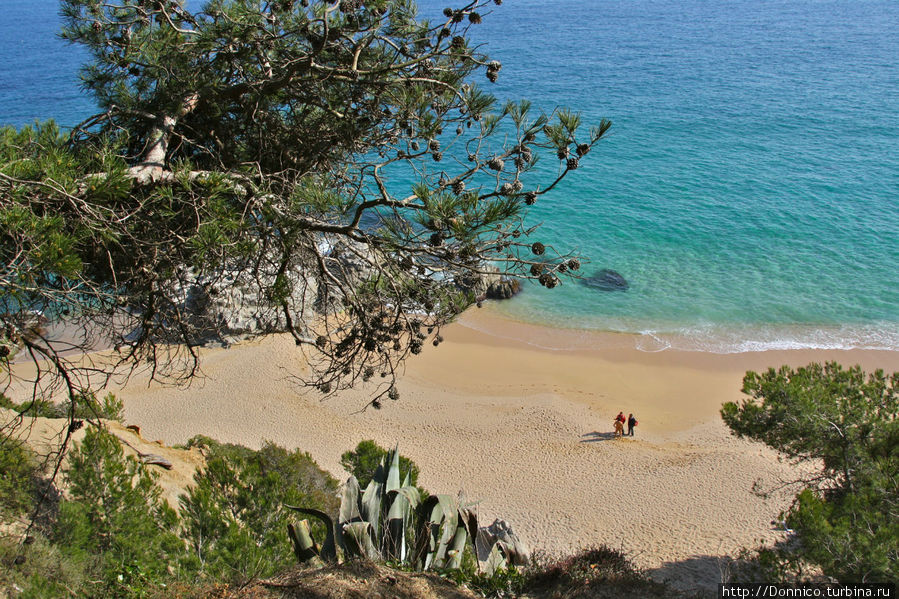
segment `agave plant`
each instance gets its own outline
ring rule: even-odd
[[[343,488],[337,522],[321,511],[295,506],[285,507],[320,520],[328,532],[320,548],[314,540],[307,520],[302,520],[297,527],[288,524],[288,532],[293,543],[296,556],[301,563],[316,560],[333,563],[338,561],[338,547],[346,558],[361,557],[402,563],[420,570],[435,569],[459,569],[467,542],[475,552],[478,523],[472,504],[464,504],[450,495],[431,495],[421,502],[419,490],[410,484],[408,472],[401,483],[398,452],[395,447],[382,461],[365,491],[361,493],[355,476],[350,476]],[[492,546],[486,566],[489,574],[506,566],[507,549],[501,541]]]

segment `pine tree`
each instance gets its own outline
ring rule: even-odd
[[[149,365],[155,377],[185,379],[197,373],[197,343],[227,334],[230,317],[249,301],[259,329],[289,331],[315,369],[303,381],[330,395],[366,379],[378,382],[370,403],[398,397],[394,382],[400,364],[474,300],[469,286],[494,263],[515,276],[532,279],[531,267],[539,261],[544,283],[575,274],[559,265],[577,264],[545,242],[546,255],[531,254],[535,228],[524,225],[525,210],[574,168],[569,163],[541,182],[532,168],[539,154],[575,147],[582,156],[602,138],[610,123],[582,132],[579,117],[567,110],[538,115],[527,101],[501,106],[474,81],[496,81],[502,65],[473,49],[467,34],[481,22],[487,0],[471,0],[436,22],[421,21],[411,0],[342,2],[211,0],[196,11],[180,0],[63,0],[64,38],[87,49],[91,58],[81,71],[84,88],[96,98],[100,112],[64,135],[52,122],[33,128],[0,130],[0,246],[3,263],[0,315],[3,339],[51,362],[47,374],[58,374],[72,395],[87,385],[74,365],[44,338],[35,314],[81,326],[84,351],[100,340],[117,346],[119,366]],[[397,172],[418,181],[409,189],[396,184]]]
[[[828,576],[847,583],[888,582],[899,577],[899,399],[899,372],[888,375],[879,370],[867,375],[857,366],[846,369],[833,362],[825,365],[815,364],[794,370],[786,366],[759,374],[750,371],[744,379],[744,391],[750,397],[739,405],[730,401],[722,407],[722,418],[735,434],[763,442],[799,463],[814,466],[812,473],[794,483],[801,488],[789,510],[784,514],[785,524],[797,534],[796,542],[788,542],[761,554],[776,576],[800,575],[810,564]]]

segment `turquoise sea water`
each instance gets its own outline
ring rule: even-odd
[[[800,347],[899,349],[899,35],[899,5],[893,0],[680,0],[619,0],[580,2],[553,0],[507,0],[473,30],[503,65],[498,84],[486,86],[503,99],[529,98],[543,110],[564,104],[580,110],[588,123],[607,117],[614,123],[610,134],[553,196],[540,199],[530,217],[544,224],[539,240],[584,253],[590,260],[585,273],[611,267],[631,283],[628,292],[604,293],[572,282],[550,291],[533,285],[500,308],[511,317],[561,327],[644,333],[648,350],[669,346],[721,352]],[[4,0],[0,29],[0,123],[22,124],[51,116],[70,126],[91,112],[76,84],[80,52],[51,37],[58,28],[53,1]],[[420,1],[424,15],[438,16],[447,2]]]

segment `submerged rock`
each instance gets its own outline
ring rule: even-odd
[[[603,269],[590,276],[581,280],[583,285],[604,291],[625,291],[629,288],[629,284],[625,278],[619,273],[610,269]]]

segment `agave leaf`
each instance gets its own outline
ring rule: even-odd
[[[363,519],[369,523],[372,527],[372,538],[376,546],[379,545],[381,516],[383,489],[383,483],[373,478],[363,494],[361,501],[361,512]]]
[[[436,496],[437,504],[432,510],[430,532],[432,540],[429,553],[425,561],[425,568],[443,568],[448,546],[454,535],[458,524],[458,509],[455,499],[451,496],[442,494]]]
[[[357,479],[351,475],[347,480],[342,491],[341,502],[339,511],[338,522],[341,526],[348,523],[362,520],[360,505],[360,490]]]
[[[337,556],[335,540],[335,529],[333,519],[325,513],[315,509],[284,505],[289,509],[311,516],[318,518],[324,525],[326,529],[326,537],[319,553],[320,557],[327,562],[332,563],[337,563]]]
[[[336,538],[338,546],[346,552],[346,547],[343,533],[345,525],[350,523],[362,521],[360,499],[360,491],[357,479],[351,475],[347,480],[342,491],[341,499],[336,530],[337,531]]]
[[[444,517],[441,527],[441,535],[435,559],[437,567],[443,567],[449,543],[451,542],[459,526],[458,511],[458,506],[456,501],[452,496],[446,495],[439,495],[440,502]]]
[[[397,495],[401,496],[408,502],[411,509],[416,509],[421,501],[421,495],[417,487],[411,486],[404,486],[390,492],[387,497],[391,497]]]
[[[427,569],[432,558],[432,553],[436,545],[439,532],[439,523],[442,518],[442,510],[438,496],[431,495],[417,507],[417,521],[415,541],[415,552],[413,558],[414,566],[421,570]]]
[[[313,559],[317,557],[319,553],[318,549],[311,534],[310,526],[308,520],[302,519],[295,528],[291,523],[287,523],[288,535],[293,544],[295,554],[301,564]]]
[[[343,534],[345,545],[345,554],[347,558],[358,557],[362,557],[373,560],[377,560],[380,556],[372,541],[371,534],[371,527],[368,522],[360,521],[345,524],[343,527]]]
[[[388,492],[386,501],[389,506],[385,528],[385,536],[383,544],[384,551],[388,559],[397,559],[405,562],[407,552],[406,531],[412,516],[413,510],[418,504],[420,497],[418,490],[414,487],[407,486]]]
[[[495,576],[496,572],[507,567],[506,560],[500,548],[501,543],[498,542],[492,547],[485,564],[485,574],[489,577]]]
[[[385,487],[385,491],[389,493],[392,490],[400,488],[399,453],[397,445],[393,451],[388,456],[388,458],[391,462],[388,470],[387,479]]]
[[[387,479],[386,456],[380,460],[380,462],[373,475],[372,480],[376,481],[382,485],[386,484]]]
[[[411,472],[407,471],[405,476],[401,485],[401,487],[407,487],[411,486],[411,480],[410,476]]]
[[[478,521],[476,512],[470,507],[476,504],[469,504],[459,509],[459,514],[460,525],[465,527],[467,531],[467,536],[471,542],[473,551],[475,556],[478,555],[476,542],[478,531]]]
[[[465,525],[460,524],[456,529],[454,536],[452,538],[447,554],[446,567],[452,569],[459,569],[461,566],[465,546],[468,535]]]

